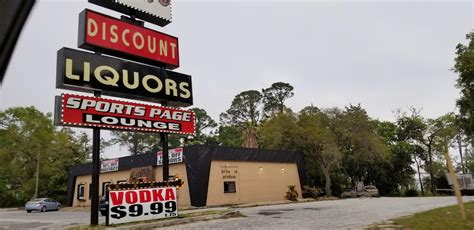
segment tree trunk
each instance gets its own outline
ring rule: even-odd
[[[326,194],[327,196],[331,196],[332,195],[331,188],[331,180],[330,176],[329,167],[327,168],[321,167],[324,175],[325,177],[325,186]]]
[[[431,140],[428,147],[429,163],[429,168],[431,191],[432,194],[436,195],[436,185],[435,183],[433,170],[432,165],[432,153]]]
[[[462,143],[461,136],[458,135],[457,142],[459,151],[460,159],[462,173],[464,174],[466,173],[463,160],[462,149]]]
[[[414,156],[415,161],[417,166],[418,180],[419,178],[420,187],[422,196],[424,196],[424,192],[423,183],[421,178],[420,167],[416,156]]]

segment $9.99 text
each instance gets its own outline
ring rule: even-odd
[[[169,201],[165,202],[159,202],[151,203],[149,208],[150,212],[148,213],[144,213],[144,209],[142,204],[135,204],[128,207],[128,211],[126,206],[115,206],[110,209],[113,214],[110,215],[111,218],[118,219],[128,216],[131,217],[138,217],[144,215],[157,215],[161,214],[165,211],[165,216],[170,217],[176,216],[176,212],[177,206],[175,201]]]

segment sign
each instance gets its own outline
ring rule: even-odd
[[[153,65],[164,66],[170,69],[178,68],[179,66],[178,38],[159,32],[113,18],[109,16],[86,9],[80,14],[79,25],[79,36],[78,43],[79,47],[93,51],[99,50],[106,53],[121,57],[146,63]]]
[[[175,217],[178,215],[177,210],[177,202],[176,187],[166,187],[162,188],[139,189],[125,190],[109,190],[109,210],[108,212],[109,224],[120,224],[130,222],[141,221],[171,217]]]
[[[112,159],[108,160],[105,160],[101,161],[101,173],[109,172],[118,171],[119,163],[119,159]]]
[[[134,15],[135,17],[160,26],[165,26],[171,22],[171,0],[89,0],[89,3],[92,3],[110,9],[129,15]]]
[[[177,148],[173,149],[168,150],[168,154],[169,164],[179,163],[183,162],[183,148]],[[157,165],[163,165],[163,151],[158,151],[157,154]]]
[[[194,113],[191,111],[166,107],[130,102],[121,101],[103,98],[66,94],[57,97],[56,101],[55,124],[60,125],[78,127],[99,127],[107,129],[114,129],[129,130],[147,132],[162,132],[184,134],[194,134],[195,130],[194,121]]]
[[[164,101],[173,106],[189,106],[193,104],[191,76],[159,68],[95,54],[66,48],[61,48],[57,54],[57,76],[56,87],[63,89],[91,92],[97,90],[102,92],[102,94],[151,101],[160,103]]]

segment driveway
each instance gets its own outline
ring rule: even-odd
[[[248,217],[242,218],[209,221],[169,227],[165,229],[277,229],[362,229],[367,226],[374,223],[439,207],[456,204],[456,197],[426,197],[424,198],[366,198],[316,202],[286,204],[282,205],[264,206],[238,209],[241,213]],[[474,197],[464,197],[464,201],[469,201],[474,200]]]

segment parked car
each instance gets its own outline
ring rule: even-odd
[[[356,195],[356,191],[355,190],[350,188],[346,188],[341,194],[341,198],[354,198],[358,195]]]
[[[29,213],[33,211],[39,211],[43,212],[55,210],[58,211],[61,209],[61,204],[57,201],[53,199],[49,198],[38,198],[33,200],[29,201],[25,204],[25,210]]]
[[[365,196],[370,197],[380,197],[378,189],[375,186],[371,185],[367,185],[369,186],[365,186],[364,188],[365,194],[366,192]]]
[[[102,216],[106,216],[108,213],[108,202],[106,196],[103,196],[99,201],[99,209],[100,213]]]

